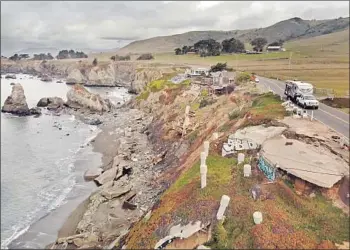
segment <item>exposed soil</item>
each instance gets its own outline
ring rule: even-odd
[[[323,100],[320,101],[323,103],[334,108],[350,108],[350,99],[348,98],[334,98],[333,100],[329,98],[327,98]]]

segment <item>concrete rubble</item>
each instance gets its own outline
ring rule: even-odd
[[[180,225],[176,225],[170,228],[169,235],[163,238],[157,242],[154,249],[160,249],[164,248],[167,244],[171,243],[173,239],[179,238],[181,239],[190,237],[191,236],[197,232],[207,227],[209,225],[202,225],[204,224],[199,221],[194,222],[196,223],[190,223],[186,225],[182,226]]]
[[[233,154],[237,151],[255,149],[268,139],[280,134],[288,128],[284,127],[277,127],[273,126],[267,127],[260,125],[258,126],[246,127],[246,128],[238,130],[233,134],[228,137],[228,142],[223,144],[222,151],[222,156]]]

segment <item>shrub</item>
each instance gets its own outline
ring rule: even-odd
[[[154,59],[153,55],[149,53],[145,53],[147,54],[143,54],[138,57],[137,60],[150,60]]]
[[[140,92],[139,96],[136,97],[137,100],[147,100],[148,97],[150,93],[149,91],[145,91],[141,93]]]
[[[237,78],[237,83],[244,83],[249,81],[251,77],[249,73],[247,72],[243,72],[239,74]]]
[[[232,120],[239,118],[241,116],[241,112],[237,109],[235,110],[234,110],[230,113],[229,114],[229,119]]]
[[[211,99],[205,98],[203,99],[202,99],[199,105],[199,108],[202,108],[212,104],[216,102],[214,99]]]
[[[131,60],[130,55],[122,56],[120,56],[116,55],[115,58],[116,61],[127,61]]]
[[[98,62],[96,58],[95,57],[92,63],[93,66],[97,66]]]
[[[209,94],[207,89],[203,89],[201,92],[200,96],[205,97],[209,95],[207,94]]]
[[[210,72],[219,72],[225,70],[227,70],[227,63],[218,63],[215,65],[211,66]]]

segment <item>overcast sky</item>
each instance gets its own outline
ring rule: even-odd
[[[297,2],[245,2],[201,1],[193,2],[182,1],[134,2],[109,2],[95,1],[85,2],[43,1],[37,2],[17,1],[1,1],[1,55],[8,55],[19,50],[29,48],[74,48],[110,49],[119,47],[134,40],[144,39],[156,36],[176,34],[196,30],[228,30],[266,27],[279,21],[295,17],[300,17],[304,19],[328,19],[349,16],[349,1],[307,2],[303,1]]]

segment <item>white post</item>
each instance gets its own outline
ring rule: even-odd
[[[206,156],[205,152],[201,152],[200,156],[201,162],[200,166],[201,182],[201,187],[202,189],[206,187],[207,183],[206,185],[207,169],[206,160]]]
[[[217,214],[217,218],[218,220],[222,220],[223,218],[224,213],[229,203],[230,199],[227,195],[223,195],[220,202],[220,206],[218,211]]]
[[[190,111],[190,106],[187,105],[185,111],[185,115],[188,115]]]
[[[204,141],[204,151],[206,155],[207,158],[209,151],[209,141]]]
[[[250,177],[251,175],[251,165],[247,164],[245,164],[244,167],[243,171],[244,169],[244,177]]]
[[[237,157],[238,163],[239,164],[241,163],[244,162],[245,155],[242,153],[238,153],[238,159]]]
[[[311,121],[313,121],[313,109],[311,112]]]

